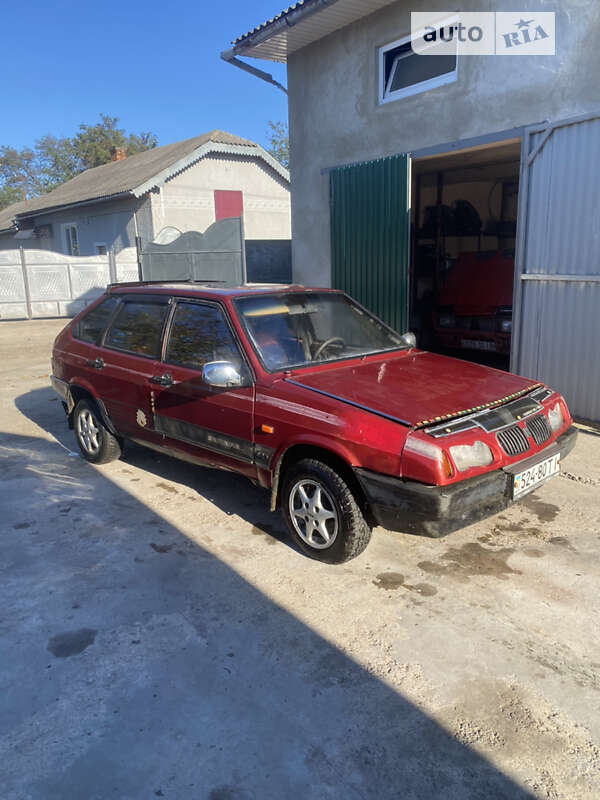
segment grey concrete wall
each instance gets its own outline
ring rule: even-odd
[[[560,4],[541,0],[533,3],[528,0],[515,4],[524,11],[556,11],[557,55],[540,57],[464,57],[459,61],[458,78],[454,83],[383,105],[378,105],[378,48],[410,33],[410,11],[415,4],[401,0],[291,55],[288,64],[292,182],[293,279],[307,284],[330,285],[330,249],[328,176],[319,174],[322,168],[385,156],[534,123],[546,119],[560,119],[600,107],[597,77],[600,71],[600,52],[593,43],[600,28],[600,4],[582,0],[562,0]],[[461,11],[515,11],[513,0],[462,0]],[[446,0],[429,0],[427,10],[449,10]]]
[[[14,234],[10,233],[0,234],[0,251],[9,250],[19,246],[19,241],[14,239]]]
[[[16,239],[14,232],[0,234],[0,252],[17,249],[20,247],[24,247],[26,249],[50,249],[47,244],[47,240],[42,241],[38,239],[28,240],[24,240]]]

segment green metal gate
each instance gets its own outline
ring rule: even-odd
[[[344,290],[398,331],[405,332],[408,326],[408,276],[410,213],[410,158],[404,154],[360,164],[336,168],[330,174],[331,241],[332,251],[332,287]]]

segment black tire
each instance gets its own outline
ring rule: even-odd
[[[84,458],[91,463],[102,464],[110,462],[117,459],[121,456],[122,450],[120,442],[106,427],[96,405],[92,400],[82,399],[77,404],[73,412],[73,426],[77,442]]]
[[[303,551],[312,558],[331,564],[343,563],[360,555],[368,545],[371,535],[371,529],[364,516],[354,494],[344,479],[328,465],[315,459],[304,459],[290,466],[283,478],[281,500],[282,511],[292,538]],[[330,543],[321,532],[322,528],[330,539]],[[320,495],[316,495],[316,486],[321,488]],[[325,515],[318,520],[318,528],[316,519],[319,514]],[[293,515],[291,506],[297,510]],[[300,487],[304,490],[304,501]],[[331,513],[335,513],[335,520],[331,517]]]

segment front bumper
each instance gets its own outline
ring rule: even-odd
[[[357,468],[355,473],[367,499],[371,513],[376,523],[389,530],[398,531],[433,537],[440,537],[499,512],[513,503],[510,493],[511,475],[501,469],[445,486],[434,486],[392,477]],[[554,448],[559,445],[562,460],[573,449],[577,435],[576,427],[572,426],[548,447]]]
[[[473,350],[503,354],[510,354],[511,337],[510,333],[484,331],[475,331],[471,329],[449,328],[444,328],[437,326],[435,331],[443,347],[450,349]]]

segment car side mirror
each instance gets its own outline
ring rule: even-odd
[[[417,345],[416,335],[412,332],[406,332],[401,337],[404,344],[409,347],[416,347]]]
[[[231,362],[225,361],[215,361],[204,364],[202,371],[202,377],[205,383],[212,387],[223,388],[237,387],[242,385],[242,377]]]

